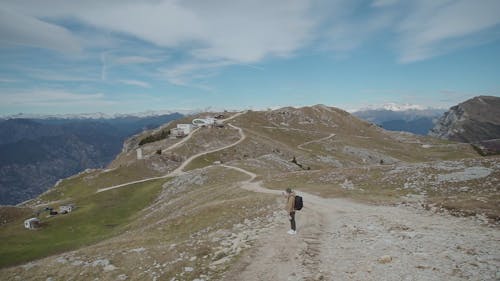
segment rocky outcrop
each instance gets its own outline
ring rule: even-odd
[[[486,96],[478,96],[453,107],[440,118],[433,129],[430,131],[429,135],[445,139],[462,142],[475,143],[500,138],[500,97]]]

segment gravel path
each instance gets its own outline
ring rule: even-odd
[[[305,208],[297,213],[298,233],[295,237],[285,234],[289,226],[287,220],[277,227],[267,236],[260,238],[250,253],[241,259],[226,276],[226,280],[399,280],[500,280],[500,233],[498,229],[482,225],[477,220],[435,214],[406,207],[378,206],[360,204],[342,199],[327,199],[302,192],[297,192],[304,197]],[[223,165],[226,167],[238,170],[252,177],[249,181],[242,183],[242,188],[253,191],[277,194],[282,192],[263,188],[259,182],[252,182],[256,175],[240,168]]]
[[[104,188],[98,189],[96,193],[98,193],[110,190],[127,186],[134,184],[146,182],[154,180],[177,176],[181,175],[183,173],[183,169],[195,159],[201,156],[226,149],[235,146],[245,140],[246,136],[242,129],[231,124],[227,124],[232,128],[237,130],[240,136],[239,140],[233,143],[226,146],[208,151],[201,152],[190,157],[185,161],[177,168],[169,174],[163,176],[153,177],[143,179],[125,183]],[[223,120],[226,121],[232,119],[247,112],[238,113],[231,117]],[[172,148],[170,146],[167,150]],[[193,132],[190,136],[194,133]]]

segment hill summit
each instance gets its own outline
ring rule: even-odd
[[[500,97],[488,96],[478,96],[451,108],[440,118],[433,129],[429,133],[429,135],[445,139],[462,142],[471,143],[476,150],[482,155],[491,155],[500,154]]]
[[[495,139],[500,139],[500,97],[488,96],[478,96],[452,107],[439,119],[434,128],[430,131],[430,135],[451,140],[470,143]]]

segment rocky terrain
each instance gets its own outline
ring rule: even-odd
[[[52,189],[17,210],[4,211],[6,223],[0,227],[1,276],[9,280],[332,280],[498,280],[500,259],[499,204],[500,158],[496,156],[482,157],[471,145],[404,133],[387,131],[336,108],[319,105],[303,108],[290,107],[260,112],[250,111],[230,115],[223,128],[201,128],[185,139],[163,139],[140,146],[146,157],[136,160],[134,149],[139,147],[137,141],[169,127],[136,135],[107,169],[88,171],[62,181]],[[27,211],[66,203],[74,203],[78,208],[68,216],[42,217],[42,228],[35,231],[22,230],[22,221]],[[297,214],[298,234],[292,237],[285,233],[289,227],[281,194],[285,187],[291,187],[304,197],[305,208]]]
[[[435,127],[431,130],[430,135],[433,136],[461,142],[467,142],[472,143],[496,139],[500,139],[500,97],[488,96],[479,96],[452,107],[439,119]]]

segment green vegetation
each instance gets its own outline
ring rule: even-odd
[[[145,144],[155,142],[166,138],[170,135],[169,130],[162,130],[161,132],[154,134],[148,136],[144,138],[139,142],[139,146],[141,146]]]
[[[18,220],[3,226],[0,235],[1,244],[0,251],[0,267],[8,266],[25,262],[53,254],[74,249],[100,241],[122,232],[127,229],[127,225],[135,219],[137,213],[149,205],[158,195],[164,180],[157,180],[99,193],[94,193],[88,196],[75,199],[76,210],[69,214],[55,216],[48,218],[41,217],[42,228],[34,231],[26,230],[23,225],[23,220]]]
[[[137,161],[134,164],[117,168],[108,172],[97,171],[80,175],[76,177],[64,180],[55,188],[51,189],[40,197],[41,200],[49,202],[58,200],[75,199],[79,197],[88,196],[94,193],[99,189],[146,178],[160,175],[147,167],[143,161]]]
[[[184,171],[188,171],[200,168],[203,168],[212,165],[215,161],[219,161],[220,158],[218,156],[219,152],[215,152],[213,153],[207,154],[199,157],[195,159],[185,167]]]

